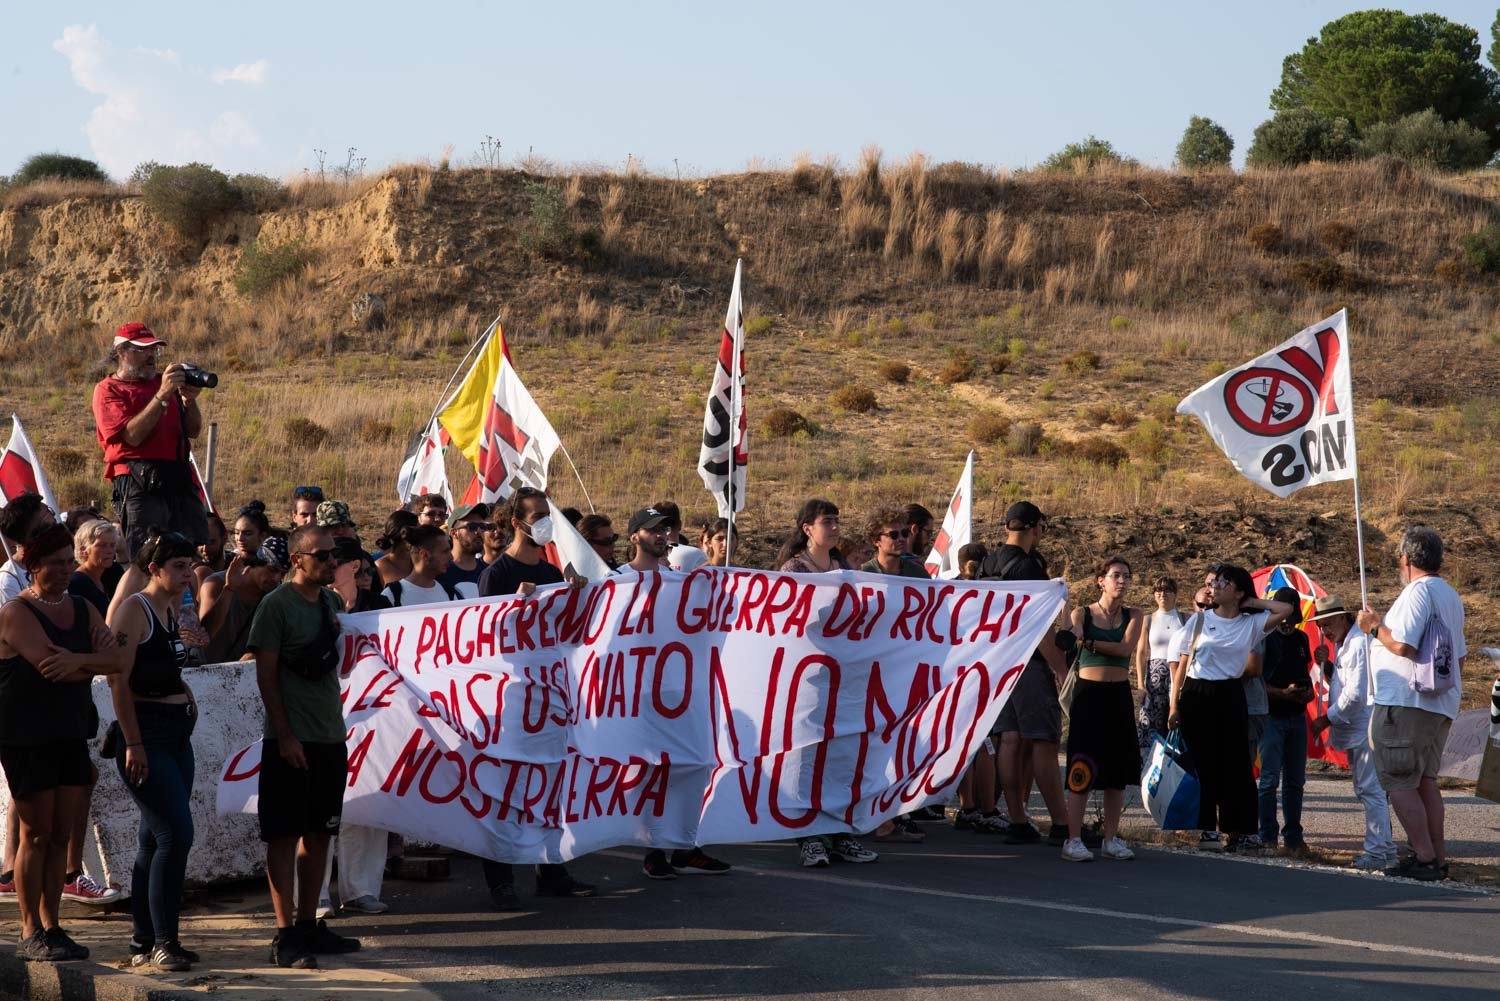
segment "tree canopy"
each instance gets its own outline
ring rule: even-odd
[[[1490,136],[1492,146],[1500,121],[1500,75],[1479,63],[1481,51],[1477,31],[1434,14],[1409,15],[1399,11],[1385,9],[1354,12],[1329,23],[1299,51],[1285,58],[1281,81],[1270,98],[1273,111],[1308,109],[1330,117],[1345,117],[1358,131],[1431,108],[1446,121],[1467,121]]]

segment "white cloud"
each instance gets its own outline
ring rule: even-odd
[[[248,154],[262,147],[260,136],[247,110],[226,105],[222,91],[204,86],[205,80],[228,80],[256,84],[264,81],[268,64],[263,60],[209,73],[187,66],[178,52],[139,47],[121,51],[102,35],[96,25],[67,27],[52,48],[67,59],[75,84],[103,99],[91,112],[83,129],[94,155],[113,176],[125,177],[143,160],[178,163],[196,160],[212,163],[226,170],[245,167]]]
[[[221,84],[228,82],[236,82],[255,85],[264,84],[269,65],[267,60],[261,59],[251,63],[242,63],[230,69],[219,68],[214,70],[211,75],[213,82]]]

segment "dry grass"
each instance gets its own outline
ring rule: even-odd
[[[0,243],[34,263],[0,270],[0,344],[9,365],[0,405],[20,412],[60,485],[82,497],[98,490],[86,395],[110,331],[124,317],[140,317],[167,335],[174,353],[220,372],[225,382],[204,403],[223,434],[218,489],[228,504],[320,480],[372,522],[392,503],[400,454],[467,346],[501,307],[517,364],[608,514],[672,495],[695,517],[712,507],[694,472],[703,405],[735,255],[745,258],[747,315],[776,319],[751,345],[752,471],[746,532],[769,545],[805,494],[825,492],[856,515],[885,501],[944,499],[971,440],[981,448],[979,517],[986,527],[1022,492],[1059,516],[1137,520],[1160,509],[1243,508],[1318,513],[1348,505],[1344,486],[1318,487],[1278,505],[1237,476],[1196,425],[1173,416],[1174,403],[1217,368],[1241,362],[1344,303],[1352,308],[1357,399],[1388,401],[1359,415],[1367,517],[1390,533],[1407,517],[1443,518],[1456,505],[1482,526],[1456,544],[1482,566],[1500,521],[1491,508],[1500,417],[1479,402],[1500,396],[1500,296],[1480,279],[1458,270],[1459,238],[1500,218],[1484,177],[1438,178],[1371,164],[1259,174],[1174,175],[1150,170],[1000,177],[981,169],[870,157],[848,174],[801,159],[788,172],[687,180],[577,168],[557,175],[574,230],[600,234],[598,252],[542,263],[513,249],[529,208],[518,172],[401,168],[399,192],[377,180],[300,192],[290,208],[255,221],[278,240],[304,235],[321,254],[301,280],[253,305],[219,293],[253,227],[228,227],[195,259],[157,248],[134,200],[24,234],[11,214],[0,216]],[[387,298],[390,327],[367,335],[349,321],[349,301],[366,289]],[[858,414],[834,405],[833,387],[881,380],[878,409]],[[1299,260],[1336,262],[1360,287],[1325,288],[1295,270]],[[285,422],[298,415],[328,429],[318,448],[288,449]],[[1348,577],[1345,555],[1298,554],[1336,584]],[[1259,251],[1248,234],[1270,219],[1282,230],[1273,253]],[[553,483],[561,501],[581,502],[575,483],[559,472]],[[883,364],[908,358],[907,381],[895,382]]]
[[[58,178],[49,178],[6,191],[3,200],[3,208],[18,210],[48,206],[70,200],[118,199],[131,196],[124,188],[111,182],[71,180]]]

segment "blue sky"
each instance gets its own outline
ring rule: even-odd
[[[0,52],[0,171],[8,174],[30,153],[52,149],[94,157],[121,178],[139,161],[209,161],[225,169],[288,176],[314,165],[314,148],[340,164],[352,145],[373,169],[400,160],[435,159],[451,144],[456,165],[474,158],[485,135],[499,137],[505,162],[530,150],[557,162],[617,165],[632,154],[653,169],[696,174],[741,170],[752,160],[788,164],[800,151],[853,163],[864,144],[878,143],[891,158],[921,149],[935,162],[954,159],[1021,168],[1092,132],[1148,163],[1167,164],[1190,114],[1206,114],[1229,129],[1241,160],[1279,76],[1281,60],[1329,21],[1363,5],[1315,0],[1220,4],[1198,2],[782,3],[717,4],[672,2],[541,4],[458,2],[334,4],[265,0],[251,5],[72,3],[55,13],[45,4],[16,5],[5,12]],[[1475,27],[1486,45],[1497,4],[1489,3],[1396,4],[1409,12],[1431,11]]]

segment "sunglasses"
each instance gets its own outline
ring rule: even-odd
[[[607,537],[593,539],[589,540],[592,545],[601,546],[613,546],[620,539],[617,533]]]
[[[318,486],[297,486],[294,490],[293,495],[298,498],[307,497],[321,501],[325,498],[322,488]]]
[[[491,531],[496,527],[493,523],[469,521],[460,524],[455,528],[458,530],[481,532],[486,532]]]
[[[296,556],[305,556],[310,557],[320,562],[327,562],[333,558],[335,554],[335,550],[331,549],[322,549],[314,551],[300,551],[292,554]]]
[[[910,528],[905,529],[882,531],[879,536],[894,539],[902,539],[909,538],[912,534]]]

